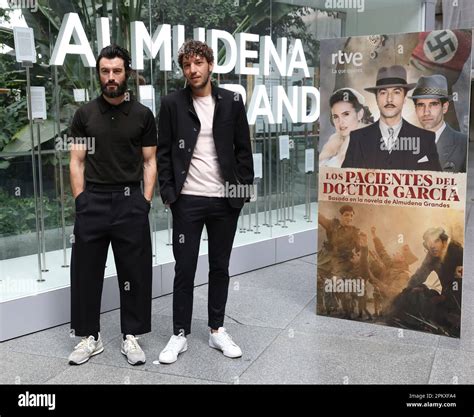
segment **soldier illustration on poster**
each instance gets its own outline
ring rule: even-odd
[[[321,80],[320,150],[318,236],[317,313],[333,317],[364,321],[454,337],[460,336],[466,191],[466,167],[470,94],[471,46],[471,30],[441,30],[429,32],[344,38],[321,41],[321,72],[329,75]]]

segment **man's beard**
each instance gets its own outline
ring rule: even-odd
[[[203,82],[195,87],[194,88],[198,90],[204,88],[207,84],[209,80],[211,74],[210,70],[207,75],[207,76]]]
[[[110,83],[102,84],[101,85],[101,90],[104,95],[109,98],[115,98],[121,96],[126,92],[127,88],[127,79],[120,84],[114,83],[108,84]],[[108,85],[117,85],[116,89],[110,92],[107,88]]]

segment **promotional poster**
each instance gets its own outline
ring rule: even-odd
[[[466,179],[472,34],[470,30],[440,30],[431,32],[353,37],[321,41],[321,72],[329,75],[321,79],[321,129],[320,133],[317,298],[317,314],[374,323],[459,338],[461,322],[466,190]]]

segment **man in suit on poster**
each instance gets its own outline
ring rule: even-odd
[[[407,92],[413,88],[416,84],[407,84],[405,68],[399,65],[388,67],[383,67],[379,69],[375,86],[364,90],[374,93],[380,113],[380,119],[372,125],[351,132],[349,145],[342,168],[389,169],[400,170],[422,170],[441,171],[434,133],[414,126],[402,118],[402,111],[406,98]]]
[[[436,136],[436,144],[442,169],[448,172],[466,172],[467,142],[467,135],[453,129],[445,120],[445,115],[448,111],[452,96],[448,94],[448,84],[446,76],[439,74],[420,77],[411,97],[414,102],[417,116],[420,123],[424,129],[434,132]]]

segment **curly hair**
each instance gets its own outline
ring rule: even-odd
[[[205,58],[209,64],[213,63],[214,59],[213,50],[205,43],[200,41],[194,40],[188,40],[181,46],[178,52],[178,61],[182,70],[183,68],[183,60],[185,57],[188,58],[192,56],[200,56]]]

